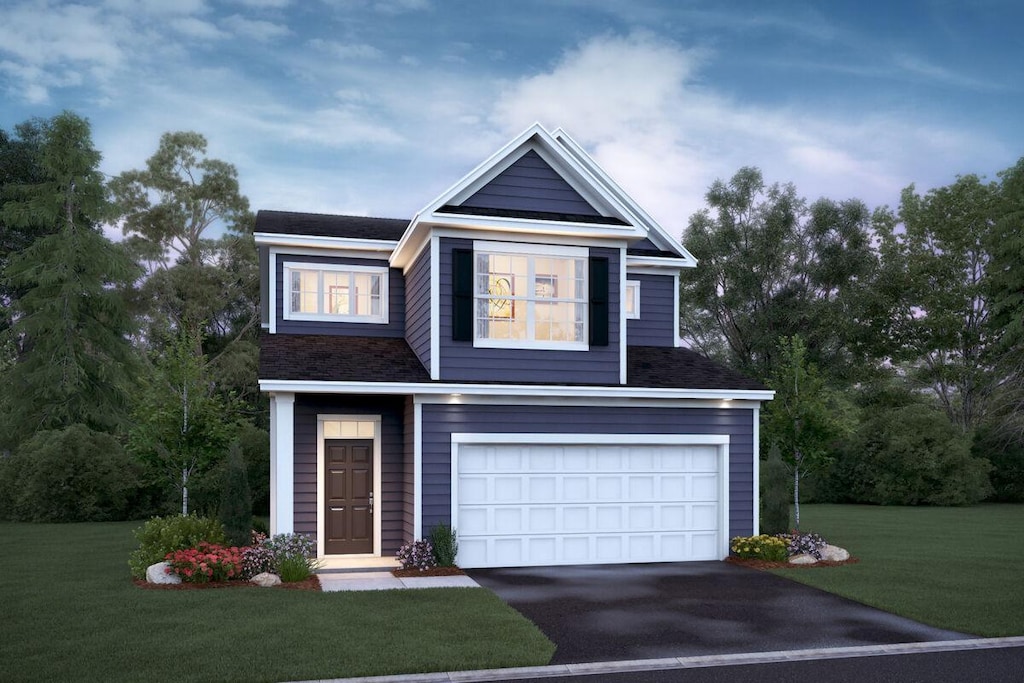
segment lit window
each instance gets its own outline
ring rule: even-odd
[[[375,268],[340,265],[318,265],[312,268],[310,264],[285,263],[283,268],[286,291],[285,318],[295,320],[321,320],[355,322],[387,323],[387,267]]]
[[[495,243],[477,243],[475,247],[474,288],[474,308],[475,338],[478,346],[490,346],[575,349],[587,349],[587,249],[546,247],[541,248]]]
[[[640,282],[635,280],[627,280],[625,294],[625,310],[627,319],[640,319]]]

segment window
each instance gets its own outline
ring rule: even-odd
[[[476,345],[522,348],[587,349],[588,284],[587,279],[588,249],[478,242],[474,246],[474,338]]]
[[[388,273],[387,267],[364,267],[358,266],[284,263],[284,281],[287,288],[284,318],[294,320],[314,320],[377,323],[387,323]]]
[[[626,280],[625,300],[624,304],[627,319],[640,319],[640,281],[632,280]]]

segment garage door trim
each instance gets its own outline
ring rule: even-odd
[[[451,488],[450,511],[452,528],[458,531],[459,489],[459,450],[461,445],[477,445],[496,444],[519,445],[543,444],[560,445],[611,445],[716,446],[719,477],[718,537],[717,542],[719,559],[724,559],[729,553],[729,436],[717,434],[602,434],[555,433],[451,433]]]

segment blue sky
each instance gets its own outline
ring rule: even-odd
[[[996,174],[1024,155],[1024,73],[1024,6],[1017,0],[765,3],[632,0],[509,1],[383,0],[122,0],[70,3],[41,0],[4,0],[0,9],[0,127],[70,108],[90,119],[107,174],[142,166],[165,130],[196,130],[208,136],[211,154],[237,165],[244,192],[258,208],[409,217],[531,122],[564,128],[673,234],[679,236],[712,181],[747,165],[759,166],[769,181],[793,182],[805,197],[862,198],[872,207],[896,203],[901,189],[912,182],[922,189],[952,182],[959,173]]]

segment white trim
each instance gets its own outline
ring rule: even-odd
[[[322,558],[381,557],[381,540],[383,499],[381,480],[381,465],[382,417],[378,415],[317,414],[317,491],[316,495],[317,557]],[[329,421],[354,421],[374,423],[373,450],[373,490],[375,494],[373,523],[374,527],[373,553],[324,555],[325,523],[323,512],[325,505],[325,448],[324,423]],[[332,440],[366,440],[366,437],[331,437]]]
[[[282,297],[283,301],[283,316],[284,320],[371,324],[389,324],[390,271],[388,265],[368,266],[333,263],[316,263],[296,261],[283,261]],[[295,312],[291,310],[290,273],[294,271],[319,271],[317,298],[318,308],[322,305],[324,300],[323,273],[328,272],[376,275],[379,279],[380,314],[376,315],[340,314]]]
[[[588,248],[576,246],[558,246],[543,244],[503,241],[495,241],[473,240],[474,253],[480,251],[484,252],[517,255],[533,255],[578,258],[588,258],[590,253]]]
[[[423,459],[422,444],[422,425],[423,421],[422,404],[414,401],[414,429],[413,452],[413,501],[414,509],[413,532],[413,539],[418,540],[422,538],[422,463]]]
[[[625,246],[619,248],[619,278],[618,297],[619,319],[619,385],[625,385],[628,380],[627,358],[628,336],[628,325],[624,302],[627,274],[624,265],[627,251]]]
[[[256,245],[265,245],[283,247],[299,247],[334,250],[341,249],[346,249],[354,251],[379,252],[385,255],[376,257],[386,259],[398,245],[399,241],[341,237],[336,237],[256,232],[254,236]]]
[[[487,405],[516,406],[553,406],[636,408],[702,408],[736,410],[740,409],[748,410],[761,406],[761,401],[747,400],[696,399],[692,398],[672,399],[649,399],[623,398],[603,399],[590,397],[580,398],[552,396],[524,396],[512,397],[497,395],[473,395],[451,394],[429,395],[416,394],[413,400],[424,405]]]
[[[670,268],[660,268],[645,266],[635,266],[626,269],[628,276],[643,275],[648,275],[665,277],[673,275],[679,271],[679,269],[674,267]]]
[[[270,483],[270,534],[293,533],[294,527],[294,393],[282,392],[272,394],[270,398],[270,440],[271,444]]]
[[[634,310],[632,315],[626,310],[626,320],[632,320],[641,319],[640,300],[641,302],[641,286],[642,282],[639,280],[627,280],[624,294],[622,299],[623,303],[623,310],[627,308],[627,303],[631,298]],[[633,287],[634,296],[630,297],[630,287]]]
[[[429,373],[431,380],[438,380],[440,376],[440,303],[442,295],[440,291],[440,247],[439,240],[436,236],[432,236],[429,241],[431,250],[430,255],[430,363]]]
[[[450,238],[480,240],[484,241],[522,243],[524,232],[513,234],[503,230],[476,230],[450,226],[435,226],[431,232],[432,236]],[[537,230],[534,236],[544,244],[561,245],[572,247],[593,247],[616,248],[627,245],[627,237],[621,235],[615,242],[605,237],[595,237],[589,232],[584,235],[563,235],[553,234]]]
[[[276,270],[277,254],[275,249],[272,247],[268,250],[269,272],[269,294],[270,298],[269,305],[269,330],[270,334],[275,334],[277,326],[276,296],[277,292]]]
[[[366,382],[287,380],[259,380],[260,389],[267,392],[282,391],[287,392],[378,395],[383,394],[416,394],[435,395],[444,394],[489,395],[510,397],[521,396],[540,396],[614,398],[705,399],[732,400],[741,399],[759,401],[771,400],[776,392],[768,390],[737,390],[570,385],[466,384],[454,383]]]
[[[644,238],[646,234],[641,230],[631,225],[621,225],[606,223],[588,223],[573,221],[560,221],[541,219],[450,213],[431,214],[430,219],[421,219],[417,227],[434,225],[450,227],[459,227],[470,230],[491,229],[504,233],[526,233],[615,238],[631,240]]]
[[[680,284],[679,282],[680,274],[677,270],[673,277],[673,299],[674,321],[674,332],[673,330],[674,345],[678,348],[683,346],[679,330],[680,326],[681,313],[680,304]]]
[[[627,255],[626,260],[626,267],[631,270],[635,268],[650,268],[662,270],[669,269],[675,270],[681,268],[691,268],[696,267],[696,263],[685,259],[651,256]]]
[[[759,515],[759,507],[760,467],[760,449],[759,445],[760,433],[760,426],[759,422],[760,410],[760,406],[754,408],[752,417],[753,421],[752,446],[753,450],[753,517],[752,536],[760,535],[759,526],[760,522]]]
[[[450,476],[451,484],[450,515],[452,529],[458,529],[458,503],[459,447],[463,444],[508,444],[605,445],[660,445],[715,446],[718,452],[719,478],[718,540],[719,558],[723,559],[729,555],[730,528],[729,523],[729,456],[730,436],[718,434],[597,434],[564,433],[552,434],[525,433],[472,433],[452,432],[451,437],[451,467]]]
[[[296,247],[294,248],[276,248],[277,253],[285,257],[296,256],[308,256],[326,258],[335,258],[354,259],[379,264],[383,266],[389,265],[388,255],[384,253],[377,254],[368,252],[342,248],[332,249],[309,247]]]

